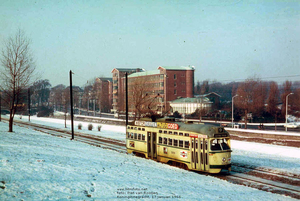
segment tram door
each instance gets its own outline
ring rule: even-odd
[[[147,132],[147,143],[148,147],[147,145],[148,158],[155,159],[157,159],[157,148],[156,139],[157,133],[153,132]]]
[[[200,158],[201,168],[203,171],[207,171],[209,169],[208,156],[209,155],[208,150],[208,140],[204,138],[201,138],[200,141],[200,147],[201,151]]]
[[[199,169],[200,167],[200,159],[199,161],[200,157],[199,144],[199,138],[191,138],[191,165],[193,169]]]

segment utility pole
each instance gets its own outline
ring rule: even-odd
[[[126,93],[125,91],[126,97],[126,101],[125,99],[126,103],[126,127],[128,124],[128,73],[125,73],[125,83],[126,87],[125,85],[126,89]]]
[[[72,72],[70,69],[70,97],[71,113],[71,122],[72,136],[71,140],[75,139],[74,138],[74,127],[73,112],[73,99],[72,84]]]
[[[30,121],[30,88],[28,88],[28,121]]]
[[[231,117],[232,121],[232,128],[234,128],[234,123],[233,125],[234,121],[234,98],[238,96],[238,94],[236,94],[236,95],[232,97],[232,119]]]

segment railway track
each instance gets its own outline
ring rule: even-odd
[[[126,153],[125,142],[118,140],[110,138],[108,138],[100,136],[92,135],[84,133],[78,132],[74,132],[75,139],[73,140],[89,144],[95,146],[116,151],[122,153]],[[66,130],[38,124],[20,121],[18,120],[14,120],[14,125],[30,128],[34,130],[58,137],[70,138],[71,139],[72,134],[71,132]],[[8,122],[8,119],[3,119],[3,120]]]
[[[230,174],[210,175],[227,181],[233,183],[242,185],[274,193],[289,196],[300,200],[300,175],[296,174],[289,174],[269,169],[253,167],[249,165],[234,163],[232,165],[232,170]],[[75,140],[81,142],[85,143],[105,149],[116,151],[120,153],[126,153],[125,142],[115,139],[92,135],[84,133],[78,132],[74,132]],[[71,132],[66,130],[43,125],[26,122],[15,120],[14,123],[16,125],[26,127],[45,133],[58,137],[71,138]],[[8,121],[7,119],[3,119],[4,121]]]
[[[247,165],[232,163],[232,170],[230,175],[216,175],[218,178],[226,180],[230,182],[247,186],[255,188],[269,192],[280,194],[292,197],[300,200],[300,175],[294,174],[290,174],[282,172],[276,170],[261,168],[252,167]]]

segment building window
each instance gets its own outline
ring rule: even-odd
[[[174,95],[177,95],[177,90],[175,89],[174,91]]]
[[[177,75],[175,73],[174,75],[174,79],[177,79]]]
[[[177,85],[175,81],[174,83],[174,87],[178,86]]]

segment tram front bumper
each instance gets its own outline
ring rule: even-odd
[[[224,165],[210,165],[210,169],[225,169],[231,171],[231,164],[228,164]]]

